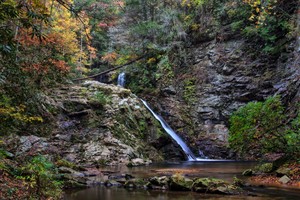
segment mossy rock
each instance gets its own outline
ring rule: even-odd
[[[129,180],[125,182],[124,187],[127,188],[133,188],[131,189],[136,188],[138,187],[138,186],[134,180]]]
[[[245,181],[240,179],[236,177],[234,177],[233,180],[234,180],[233,185],[240,187],[245,187],[246,186],[246,182]]]
[[[199,178],[197,179],[193,182],[193,183],[192,187],[194,191],[199,192],[197,191],[202,191],[202,189],[204,189],[203,192],[204,192],[210,187],[220,185],[224,185],[228,183],[220,179],[210,178]]]
[[[63,182],[64,188],[84,188],[88,187],[87,180],[87,178],[83,177],[78,177],[74,176],[71,174],[63,174],[62,178]]]
[[[251,169],[247,169],[241,174],[244,176],[252,176],[254,173],[255,172]]]
[[[65,167],[70,168],[76,170],[79,168],[73,163],[64,159],[60,159],[55,162],[55,163],[57,167]]]
[[[131,185],[135,185],[135,187],[140,188],[145,188],[148,182],[143,179],[139,178],[135,178],[137,179],[131,179],[126,181],[124,186],[126,187],[126,185],[130,186]]]
[[[149,179],[149,182],[152,184],[150,185],[159,186],[168,186],[169,178],[170,177],[164,176],[160,177],[153,177]]]
[[[192,187],[193,183],[194,182],[190,179],[183,177],[185,176],[175,174],[175,175],[172,176],[169,180],[169,189],[175,191],[190,191]]]
[[[285,167],[280,167],[280,168],[276,170],[276,175],[279,177],[286,176],[284,175],[288,176],[292,175],[292,171],[291,168]]]
[[[195,179],[192,186],[192,190],[196,192],[204,193],[219,194],[229,194],[227,195],[239,194],[243,191],[242,190],[240,187],[230,184],[224,180],[212,178],[197,178],[199,179]]]
[[[104,186],[109,187],[115,186],[119,187],[123,185],[115,180],[107,180],[104,182]]]
[[[263,164],[262,164],[258,166],[255,167],[255,171],[263,173],[271,173],[273,170],[273,163],[265,163]]]

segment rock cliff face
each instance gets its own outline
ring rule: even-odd
[[[245,49],[247,44],[243,41],[235,38],[227,41],[218,41],[214,40],[201,43],[193,46],[188,49],[187,65],[185,67],[181,66],[174,70],[176,74],[172,85],[165,88],[161,88],[160,105],[158,105],[165,114],[164,116],[174,129],[178,131],[183,137],[187,137],[193,147],[202,150],[204,154],[213,157],[228,157],[229,153],[225,148],[228,135],[228,120],[232,112],[236,110],[241,106],[251,101],[260,101],[271,95],[278,94],[282,96],[283,102],[287,105],[294,105],[294,103],[299,101],[299,88],[300,84],[299,75],[299,71],[300,61],[296,41],[291,43],[287,52],[282,53],[278,58],[273,58],[273,60],[265,59],[258,55],[250,55]],[[172,92],[168,89],[173,88]]]
[[[279,94],[282,98],[284,104],[289,106],[289,112],[291,113],[295,110],[293,106],[298,102],[300,97],[299,88],[300,84],[299,75],[300,58],[299,53],[300,40],[299,21],[300,17],[298,16],[298,26],[297,37],[287,45],[286,51],[281,53],[278,57],[262,57],[259,52],[250,52],[248,48],[249,42],[245,41],[242,36],[236,35],[230,29],[223,32],[221,39],[214,33],[209,33],[210,37],[199,37],[187,38],[187,40],[193,44],[181,51],[186,55],[177,55],[182,62],[175,59],[178,63],[173,68],[174,77],[170,80],[166,81],[167,77],[160,80],[157,85],[160,92],[158,96],[151,96],[147,94],[143,97],[148,100],[153,107],[188,144],[193,147],[195,153],[199,150],[211,158],[233,158],[234,156],[228,148],[228,120],[231,114],[240,107],[251,101],[261,101],[272,95]],[[114,32],[112,39],[122,46],[130,45],[128,39],[124,38],[120,30],[127,29],[119,25],[116,29],[120,32]]]
[[[50,156],[67,160],[82,166],[99,165],[106,164],[110,165],[121,164],[129,164],[138,160],[140,164],[146,164],[152,161],[158,161],[163,159],[162,154],[152,146],[160,136],[167,137],[158,123],[147,110],[136,96],[126,89],[93,81],[89,81],[81,85],[75,85],[67,86],[53,91],[45,97],[45,105],[47,108],[50,119],[47,126],[51,128],[47,134],[47,137],[29,136],[15,137],[8,140],[8,144],[18,143],[10,147],[17,147],[17,149],[8,149],[18,156],[41,153],[50,155]]]

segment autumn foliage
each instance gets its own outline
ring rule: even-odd
[[[8,132],[13,128],[12,124],[17,125],[13,130],[22,129],[21,124],[41,122],[42,118],[34,116],[40,116],[42,108],[40,108],[41,103],[39,97],[43,91],[65,81],[71,73],[75,71],[77,66],[86,66],[89,62],[96,57],[97,50],[91,46],[90,41],[89,19],[85,12],[74,12],[73,7],[73,0],[7,0],[5,1],[0,1],[0,119],[0,127],[1,131],[0,135],[4,133],[4,129]],[[11,99],[6,103],[5,98]]]

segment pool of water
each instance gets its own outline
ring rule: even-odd
[[[186,199],[190,200],[199,199],[243,199],[260,200],[283,199],[300,200],[300,189],[291,189],[280,187],[254,187],[248,188],[252,195],[253,196],[233,196],[201,194],[190,192],[179,192],[167,191],[145,190],[139,189],[131,190],[115,187],[107,188],[104,186],[98,186],[82,190],[78,190],[66,191],[64,198],[66,200],[130,200],[134,199],[141,200],[145,199],[150,200],[180,200]],[[105,167],[101,169],[104,172],[108,172],[111,174],[122,174],[127,173],[139,178],[146,178],[154,176],[169,175],[179,173],[186,176],[195,177],[209,177],[220,178],[232,182],[234,176],[244,179],[247,179],[240,174],[245,170],[252,167],[258,163],[251,162],[216,161],[215,161],[204,162],[185,162],[161,163],[145,166],[129,168],[125,166]],[[104,176],[95,177],[95,179],[101,180]]]

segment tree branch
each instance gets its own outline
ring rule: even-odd
[[[88,79],[97,77],[101,75],[106,74],[112,71],[114,71],[121,68],[129,65],[142,59],[146,57],[146,55],[142,55],[144,56],[138,57],[138,58],[128,62],[122,65],[118,66],[115,67],[99,73],[97,74],[86,77],[73,80],[74,81],[79,81],[86,80]]]

